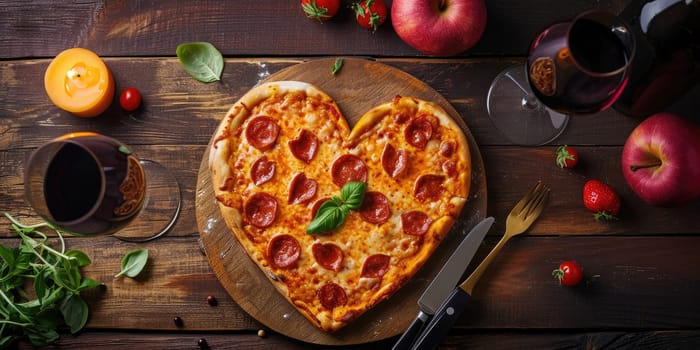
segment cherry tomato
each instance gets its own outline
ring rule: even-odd
[[[382,0],[363,0],[359,2],[352,4],[352,8],[355,13],[357,22],[361,26],[374,32],[381,25],[386,21],[388,13],[387,7]]]
[[[340,0],[301,0],[301,6],[304,13],[308,18],[315,19],[322,22],[330,20],[338,11],[340,7]]]
[[[131,87],[127,87],[129,88],[124,89],[120,95],[120,104],[123,109],[127,111],[133,111],[137,109],[140,105],[142,100],[141,95],[138,89]]]
[[[556,162],[559,167],[564,168],[573,168],[578,164],[579,158],[578,152],[572,146],[563,145],[558,148],[556,152]]]
[[[573,261],[563,261],[559,266],[559,268],[554,270],[552,273],[553,276],[558,279],[561,285],[568,286],[574,286],[580,283],[583,279],[583,270],[579,264]]]

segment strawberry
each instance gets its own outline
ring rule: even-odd
[[[562,145],[557,149],[556,154],[556,161],[557,165],[561,168],[573,168],[578,164],[579,158],[578,152],[572,147],[566,145]]]
[[[589,180],[584,184],[583,191],[583,201],[586,208],[595,213],[594,216],[597,220],[616,220],[620,210],[621,201],[619,196],[612,187],[598,180]]]

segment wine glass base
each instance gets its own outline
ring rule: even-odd
[[[569,116],[549,109],[536,99],[527,81],[525,64],[520,64],[508,68],[500,73],[492,82],[487,97],[487,108],[488,114],[497,129],[514,144],[530,146],[546,144],[558,137],[566,127]]]
[[[172,172],[158,163],[148,160],[139,160],[144,170],[147,185],[144,202],[140,211],[136,217],[125,227],[116,232],[113,236],[121,240],[132,242],[143,242],[158,238],[170,230],[176,221],[181,208],[181,194],[179,185]]]

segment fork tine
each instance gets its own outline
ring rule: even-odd
[[[550,190],[548,186],[544,185],[532,201],[528,203],[527,211],[526,215],[527,217],[532,216],[536,218],[541,213],[544,208],[550,194]]]
[[[515,214],[519,213],[525,208],[526,204],[530,202],[533,196],[537,194],[537,193],[541,187],[541,181],[538,181],[528,194],[523,197],[514,207],[511,211],[511,214]]]

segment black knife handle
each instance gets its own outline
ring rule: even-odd
[[[443,303],[433,317],[423,332],[415,343],[412,349],[417,350],[434,349],[444,338],[448,333],[465,308],[471,297],[460,288],[456,288]]]
[[[392,350],[409,350],[413,344],[414,341],[427,322],[430,316],[424,312],[420,311],[420,312],[407,329],[402,335],[392,348]]]

